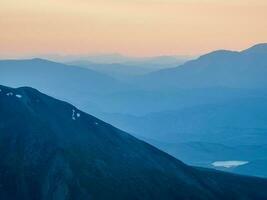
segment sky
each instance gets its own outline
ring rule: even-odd
[[[130,56],[188,55],[197,55],[218,49],[242,50],[257,43],[267,42],[267,0],[262,0],[104,0],[0,0],[0,57],[39,54],[90,54],[119,53]]]

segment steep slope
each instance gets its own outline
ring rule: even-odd
[[[263,179],[238,176],[204,169],[197,169],[187,166],[181,162],[149,145],[77,109],[68,103],[62,102],[42,94],[30,88],[24,88],[14,89],[0,86],[0,150],[1,154],[0,163],[0,199],[20,199],[24,200],[41,199],[117,199],[227,199],[266,199],[267,195],[265,191],[267,184],[267,180]]]
[[[202,56],[195,60],[190,61],[178,67],[170,69],[162,70],[144,76],[135,81],[141,82],[141,85],[145,85],[146,87],[159,88],[173,87],[174,88],[200,88],[219,87],[242,88],[267,88],[267,82],[265,77],[267,73],[267,44],[259,44],[240,52],[236,52],[223,50],[215,51]]]

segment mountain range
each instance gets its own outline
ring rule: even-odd
[[[121,79],[126,81],[135,77],[153,72],[161,69],[165,69],[171,67],[175,67],[182,64],[187,61],[190,57],[182,56],[167,56],[147,57],[141,58],[143,57],[127,57],[117,54],[113,54],[111,55],[107,55],[89,56],[81,58],[77,58],[70,61],[64,63],[77,66],[80,66],[94,70],[108,75],[117,79],[121,80]]]
[[[209,53],[179,66],[157,71],[144,75],[137,75],[129,79],[120,74],[110,76],[113,70],[109,72],[105,71],[111,64],[116,70],[121,67],[116,64],[97,63],[96,67],[103,64],[106,69],[98,71],[79,66],[63,64],[41,59],[21,60],[0,60],[0,84],[15,87],[30,86],[59,99],[64,100],[89,113],[156,146],[187,163],[208,167],[212,167],[211,163],[220,159],[224,160],[235,159],[244,159],[250,163],[231,169],[232,171],[249,175],[255,175],[266,176],[266,170],[265,166],[267,158],[260,153],[266,144],[266,118],[265,114],[267,94],[266,90],[267,44],[259,44],[239,52],[221,50]],[[249,149],[244,153],[243,148]],[[124,73],[128,73],[126,67]]]

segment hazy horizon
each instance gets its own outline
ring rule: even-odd
[[[113,52],[129,56],[146,57],[165,55],[198,55],[219,49],[241,50],[258,43],[267,42],[267,28],[265,20],[267,16],[267,2],[262,0],[234,0],[230,2],[225,2],[221,0],[168,0],[164,1],[158,0],[147,0],[123,1],[119,0],[101,1],[81,1],[61,0],[56,2],[51,0],[43,1],[26,0],[22,1],[9,0],[1,3],[0,12],[0,25],[1,29],[0,40],[1,45],[0,50],[1,57],[14,57],[22,55],[51,54],[77,55],[82,54],[104,54]]]
[[[24,59],[41,58],[45,58],[43,59],[50,58],[54,58],[58,59],[65,58],[69,57],[77,59],[81,58],[82,59],[88,57],[122,57],[132,59],[147,59],[154,58],[167,57],[171,57],[181,59],[189,59],[194,58],[199,56],[201,56],[197,54],[195,55],[189,55],[169,54],[149,55],[150,56],[144,55],[129,55],[121,53],[111,52],[107,52],[105,53],[91,53],[85,54],[87,53],[81,54],[69,54],[59,53],[39,54],[19,54],[15,55],[7,54],[0,54],[0,59]],[[210,53],[208,52],[207,52],[205,53]]]
[[[197,58],[200,56],[211,53],[217,51],[223,50],[240,52],[244,50],[248,49],[254,46],[262,44],[267,44],[267,40],[260,43],[255,43],[238,50],[234,49],[229,49],[221,47],[222,48],[214,49],[198,54],[191,55],[189,54],[170,54],[148,55],[129,55],[121,53],[116,52],[94,53],[89,53],[75,54],[59,52],[60,53],[53,52],[47,53],[43,53],[37,54],[39,53],[18,54],[16,55],[0,53],[0,59],[4,60],[5,59],[33,59],[35,58],[48,59],[59,61],[77,60],[82,59],[80,60],[85,60],[88,58],[112,58],[121,59],[119,58],[133,60],[150,59],[157,58],[172,57],[172,58],[188,60]]]

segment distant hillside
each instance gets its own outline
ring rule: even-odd
[[[87,90],[89,93],[94,92],[98,92],[100,93],[105,90],[117,91],[121,87],[121,83],[110,77],[94,71],[89,69],[85,69],[80,67],[75,66],[71,66],[46,60],[38,59],[34,59],[30,60],[0,60],[0,78],[1,82],[10,83],[8,84],[17,86],[26,85],[31,85],[46,90],[51,89],[58,90],[63,89],[61,90],[73,89],[77,90],[79,85],[81,90]],[[76,92],[74,91],[68,91],[71,92]]]
[[[146,115],[140,116],[117,114],[103,114],[102,117],[106,121],[131,133],[135,133],[142,137],[154,139],[159,141],[172,142],[181,142],[202,141],[220,143],[235,145],[246,144],[267,144],[267,123],[267,97],[252,97],[248,98],[244,98],[210,104],[197,105],[182,109],[151,113]]]
[[[189,57],[168,56],[148,57],[141,58],[125,57],[118,55],[100,55],[98,56],[93,56],[83,57],[79,59],[74,59],[65,63],[67,64],[85,67],[89,69],[103,73],[115,78],[122,80],[128,81],[135,76],[138,76],[146,74],[162,69],[170,68],[175,67],[182,64],[187,61]]]
[[[0,84],[16,87],[25,86],[30,86],[42,91],[52,96],[71,102],[80,107],[85,107],[85,105],[89,105],[90,111],[98,110],[98,105],[91,101],[91,97],[94,97],[100,94],[104,94],[121,91],[126,88],[128,89],[132,88],[126,84],[116,80],[108,76],[92,70],[74,66],[70,66],[63,64],[40,59],[33,59],[31,60],[0,60]]]
[[[202,56],[195,60],[189,61],[178,67],[170,69],[162,70],[146,75],[136,80],[135,81],[147,87],[158,88],[170,87],[173,88],[200,88],[219,87],[242,88],[267,88],[267,81],[266,77],[267,71],[267,44],[259,44],[241,52],[237,52],[222,50],[216,51]]]
[[[157,70],[158,69],[153,69],[147,68],[144,66],[134,66],[125,64],[117,63],[108,64],[94,63],[89,61],[83,60],[79,60],[81,61],[75,61],[69,62],[66,64],[80,66],[86,68],[105,74],[106,74],[117,79],[124,80],[126,80],[134,76],[143,75]]]
[[[27,200],[45,199],[56,200],[66,200],[77,199],[81,200],[94,199],[149,199],[190,199],[203,200],[212,199],[216,200],[221,199],[266,199],[267,179],[245,177],[204,169],[197,169],[186,165],[165,153],[95,118],[81,111],[69,104],[52,98],[30,88],[22,88],[14,89],[0,86],[0,150],[1,154],[0,163],[0,199],[14,200],[18,199]]]

